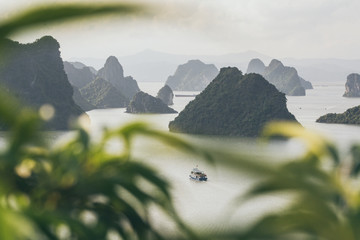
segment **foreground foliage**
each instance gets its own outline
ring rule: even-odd
[[[38,114],[20,106],[4,91],[0,91],[0,121],[10,129],[4,135],[0,150],[0,239],[108,239],[112,237],[126,239],[305,239],[353,240],[360,239],[360,196],[359,181],[360,145],[351,146],[351,155],[344,159],[340,158],[337,147],[323,138],[295,124],[285,123],[274,123],[265,128],[263,135],[265,140],[275,137],[292,138],[302,141],[305,147],[303,153],[285,161],[269,162],[270,156],[247,150],[230,151],[222,145],[214,146],[178,136],[154,130],[142,123],[133,123],[111,131],[104,131],[101,140],[94,142],[86,130],[80,127],[74,130],[74,136],[65,144],[56,147],[48,145],[38,129],[41,122]],[[139,135],[149,137],[151,141],[160,141],[184,153],[190,154],[217,165],[221,165],[235,170],[250,173],[258,180],[247,193],[236,200],[234,210],[244,202],[281,192],[293,196],[291,203],[275,213],[266,214],[248,227],[236,226],[223,232],[208,232],[195,234],[183,223],[174,210],[168,182],[162,178],[151,168],[134,159],[132,152],[134,138]],[[0,24],[0,37],[2,38],[19,29],[44,22],[78,16],[84,16],[102,12],[128,12],[131,8],[118,6],[99,8],[88,7],[36,9],[21,15],[6,23]],[[160,232],[154,227],[148,210],[153,205],[165,212],[175,224],[177,230],[171,234]],[[121,142],[123,149],[116,153],[107,152],[107,145],[114,139]]]

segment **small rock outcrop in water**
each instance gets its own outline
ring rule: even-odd
[[[81,95],[90,103],[98,108],[121,108],[126,107],[129,102],[127,98],[122,95],[111,83],[101,78],[98,78],[93,81],[84,87],[80,89]]]
[[[167,106],[163,101],[148,94],[140,91],[134,96],[126,110],[127,113],[178,113],[175,110]]]
[[[244,75],[236,68],[229,68],[221,68],[219,75],[210,83],[206,89],[196,96],[195,100],[191,101],[179,115],[169,125],[169,131],[195,134],[212,135],[222,135],[233,136],[254,137],[259,135],[262,129],[267,122],[275,120],[284,120],[297,122],[294,116],[287,110],[286,103],[286,98],[284,94],[280,92],[260,75],[252,73]]]
[[[265,66],[263,62],[259,59],[254,59],[250,61],[248,66],[247,73],[256,73],[260,74],[267,80],[271,83],[274,84],[277,89],[287,95],[294,96],[305,96],[305,89],[313,89],[312,84],[308,81],[305,80],[299,76],[295,68],[291,67],[284,66],[281,62],[275,59],[272,60],[268,67]]]
[[[184,64],[178,66],[174,75],[168,77],[166,83],[172,90],[181,91],[201,91],[215,78],[218,73],[218,69],[212,64],[206,64],[198,60],[191,60]]]
[[[22,102],[36,109],[45,104],[49,104],[53,106],[55,110],[55,116],[44,126],[48,129],[65,130],[69,128],[69,121],[85,112],[73,101],[73,89],[69,82],[64,70],[64,66],[59,51],[60,45],[52,36],[45,36],[30,44],[23,44],[10,40],[1,40],[2,48],[2,52],[0,58],[0,82],[2,86],[15,96]]]
[[[165,85],[165,86],[161,88],[157,94],[157,98],[161,99],[165,104],[169,105],[173,105],[173,101],[174,95],[172,89],[167,85]]]
[[[124,78],[124,73],[123,68],[116,57],[112,56],[110,56],[106,61],[106,62],[103,68],[101,68],[98,72],[98,77],[103,79],[109,82],[116,88],[120,91],[122,95],[126,97],[129,101],[137,92],[141,91],[140,90],[136,81],[131,76],[125,77]]]
[[[345,85],[345,92],[343,96],[346,97],[360,97],[360,75],[355,73],[353,73],[347,76],[347,81]]]
[[[360,106],[356,106],[347,110],[343,113],[339,114],[335,113],[330,113],[323,116],[322,116],[316,120],[316,122],[323,123],[327,123],[346,124],[350,124],[359,125],[360,123]]]

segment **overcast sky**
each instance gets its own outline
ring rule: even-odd
[[[28,42],[45,35],[52,35],[60,42],[62,55],[64,59],[72,57],[86,57],[105,58],[110,55],[120,56],[129,55],[148,49],[171,53],[186,54],[213,55],[242,52],[252,50],[277,58],[287,57],[304,58],[339,58],[360,59],[360,0],[161,0],[149,0],[145,2],[160,3],[160,7],[153,17],[143,18],[121,19],[115,18],[98,21],[82,21],[76,25],[49,27],[15,36],[17,40]],[[0,0],[1,15],[7,17],[17,9],[32,5],[42,0]]]

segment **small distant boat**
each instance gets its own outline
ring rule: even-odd
[[[194,167],[196,168],[193,168],[189,176],[190,179],[197,181],[207,181],[207,179],[208,179],[206,174],[201,170],[197,168],[199,167]]]

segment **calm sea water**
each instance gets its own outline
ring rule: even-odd
[[[172,190],[175,204],[182,217],[193,226],[200,227],[206,230],[222,230],[234,224],[247,224],[269,210],[280,209],[286,203],[287,197],[271,196],[265,199],[260,199],[243,205],[235,211],[231,210],[232,218],[228,215],[230,207],[233,203],[233,199],[246,191],[252,184],[254,180],[245,173],[232,172],[231,170],[205,163],[190,156],[183,155],[168,147],[144,141],[140,143],[136,151],[139,158],[147,159],[158,171],[162,175],[169,179],[172,185]],[[344,91],[344,85],[315,85],[313,90],[307,90],[307,96],[301,97],[288,97],[287,105],[289,110],[303,126],[324,135],[337,143],[345,149],[353,142],[360,142],[360,127],[345,125],[316,123],[315,120],[322,115],[331,112],[340,113],[351,107],[360,105],[360,99],[353,99],[341,97]],[[155,128],[167,131],[169,122],[175,118],[177,114],[151,115],[137,115],[125,113],[125,109],[107,109],[105,110],[95,110],[88,112],[91,120],[91,128],[94,135],[99,134],[103,127],[115,127],[136,120],[149,121]],[[197,164],[208,173],[209,181],[205,183],[192,182],[188,178],[189,171]],[[154,96],[164,83],[155,82],[153,83],[139,83],[141,89]],[[194,99],[193,97],[176,97],[174,101],[174,110],[181,111],[188,102]],[[281,151],[277,151],[276,146],[269,150],[285,155],[297,150],[288,144],[284,151],[284,146],[280,146]],[[154,218],[163,226],[166,220],[161,213],[154,211]],[[246,150],[251,151],[251,146]],[[192,91],[186,94],[193,94]]]

